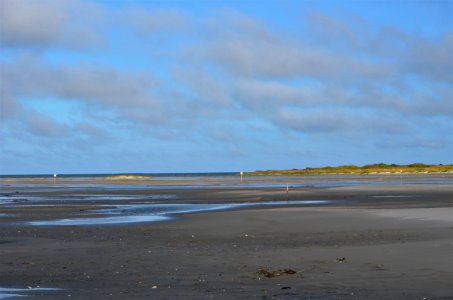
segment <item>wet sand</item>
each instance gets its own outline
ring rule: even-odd
[[[118,194],[118,191],[95,190],[89,187],[69,191],[42,182],[30,192],[26,182],[22,187],[2,185],[2,195],[23,194],[24,200],[13,205],[0,205],[0,213],[7,214],[0,217],[0,287],[9,288],[46,287],[62,289],[53,291],[33,290],[23,294],[31,298],[54,299],[70,298],[83,299],[382,299],[453,299],[453,209],[451,184],[331,186],[303,186],[291,188],[288,194],[282,187],[216,187],[174,188],[170,185],[151,189],[144,187],[120,190],[122,195],[149,195],[149,201],[180,203],[230,203],[295,200],[332,200],[328,205],[294,205],[282,207],[253,207],[237,210],[207,212],[178,215],[171,221],[148,223],[82,226],[31,226],[24,223],[29,221],[82,216],[88,210],[97,208],[100,203],[110,205],[137,203],[138,199],[90,201],[82,199],[88,194]],[[24,201],[31,196],[40,196],[32,204],[52,206],[29,206],[30,201]],[[75,198],[71,201],[61,200],[56,207],[55,202],[69,194]],[[172,195],[168,200],[152,195]]]

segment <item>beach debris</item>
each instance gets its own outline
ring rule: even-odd
[[[336,261],[340,263],[342,263],[346,261],[346,258],[344,257],[338,257],[340,258],[336,258]]]
[[[291,288],[293,287],[288,286],[284,286],[280,288],[283,290],[293,289]]]
[[[157,289],[157,285],[153,285],[155,286],[152,286],[152,289]]]
[[[285,275],[292,275],[297,274],[297,271],[296,271],[292,269],[274,270],[271,271],[263,268],[256,272],[257,275],[261,275],[267,278],[270,278]]]

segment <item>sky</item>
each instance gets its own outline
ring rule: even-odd
[[[250,0],[222,1],[218,0],[152,1],[0,0],[0,174],[204,172],[245,171],[377,163],[408,164],[418,162],[433,164],[453,164],[453,0],[405,1]]]

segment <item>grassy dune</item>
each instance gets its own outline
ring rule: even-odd
[[[386,164],[380,163],[378,164],[371,164],[362,166],[348,165],[332,167],[328,166],[327,167],[298,169],[284,170],[256,170],[258,171],[244,173],[244,175],[298,175],[321,174],[386,174],[399,173],[402,171],[405,173],[442,173],[453,172],[453,164],[441,165],[428,165],[421,163],[416,163],[408,165]]]

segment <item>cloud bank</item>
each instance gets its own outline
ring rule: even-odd
[[[149,156],[161,159],[162,163],[149,163],[146,167],[173,171],[193,157],[213,157],[211,163],[198,163],[199,169],[217,170],[246,164],[249,169],[258,168],[273,158],[289,157],[285,164],[273,163],[274,167],[286,167],[299,158],[295,153],[303,153],[307,157],[295,163],[333,163],[333,148],[340,152],[340,163],[374,162],[373,154],[380,160],[401,162],[410,144],[410,162],[425,152],[429,161],[451,159],[453,103],[453,34],[452,27],[426,36],[404,31],[398,27],[371,23],[360,17],[348,19],[311,9],[302,9],[291,30],[262,18],[233,9],[214,9],[207,15],[196,15],[191,11],[175,8],[128,6],[119,8],[100,3],[74,1],[19,1],[1,0],[0,111],[3,160],[15,162],[30,148],[30,164],[39,160],[39,152],[48,150],[58,156],[69,153],[68,158],[108,156],[113,160],[125,155],[132,168],[140,168],[140,161]],[[97,169],[114,170],[105,162],[97,165]],[[387,151],[395,151],[401,155],[393,160]],[[10,162],[4,172],[15,172]],[[343,153],[359,153],[362,148],[363,154],[349,156]],[[61,160],[55,160],[52,167],[57,168]],[[168,155],[168,161],[166,166],[162,152]],[[189,162],[180,172],[192,168]],[[46,170],[38,162],[36,170]]]

